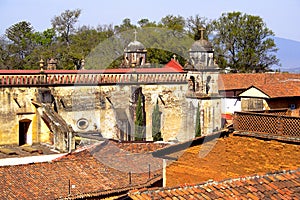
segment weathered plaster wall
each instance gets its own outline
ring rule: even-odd
[[[187,88],[187,84],[172,84],[168,85],[142,85],[143,93],[146,98],[146,111],[147,119],[146,123],[147,127],[147,139],[150,140],[152,139],[152,113],[157,100],[159,105],[160,111],[162,112],[161,121],[161,130],[162,136],[164,140],[175,140],[173,139],[184,140],[189,139],[186,134],[187,130],[187,126],[186,119],[188,111],[187,104],[187,100],[185,96]]]
[[[54,98],[50,105],[75,132],[87,133],[88,132],[100,132],[104,138],[125,139],[132,138],[134,131],[134,122],[130,113],[129,109],[132,104],[131,100],[133,88],[140,87],[145,98],[146,124],[146,140],[153,140],[152,135],[152,112],[157,101],[161,112],[161,130],[162,136],[165,141],[172,140],[184,141],[193,138],[195,134],[195,123],[197,106],[199,101],[202,110],[201,115],[203,134],[207,134],[213,130],[220,127],[221,116],[219,117],[221,108],[220,104],[220,100],[200,100],[196,98],[187,98],[186,93],[188,89],[188,84],[184,83],[172,84],[148,84],[132,85],[126,84],[98,86],[94,85],[84,86],[71,86],[55,87],[49,88]],[[55,137],[41,117],[42,113],[38,112],[36,107],[32,104],[32,100],[38,102],[38,88],[2,88],[0,95],[1,110],[0,140],[0,144],[18,144],[19,140],[19,121],[26,119],[31,120],[27,135],[27,143],[30,144],[37,142],[45,142],[53,144]],[[123,137],[120,133],[121,130],[130,136]],[[124,120],[128,123],[125,127]]]
[[[75,131],[82,132],[99,131],[106,138],[110,138],[121,139],[117,133],[119,128],[123,129],[121,125],[117,120],[119,114],[116,110],[124,112],[133,130],[134,122],[129,112],[129,108],[131,104],[130,99],[132,92],[132,87],[142,87],[142,91],[145,97],[146,123],[146,140],[152,140],[152,115],[153,109],[157,100],[162,114],[162,130],[161,130],[164,140],[177,139],[183,140],[192,138],[190,136],[186,137],[187,127],[191,127],[185,122],[188,115],[188,103],[185,96],[187,84],[165,84],[163,85],[122,85],[100,86],[57,87],[52,89],[59,109],[58,110],[59,114],[72,126]],[[84,129],[80,129],[77,125],[78,121],[83,118],[87,120],[89,125]]]
[[[31,102],[31,100],[36,100],[37,88],[0,88],[0,105],[1,103],[0,112],[0,122],[1,120],[0,129],[0,144],[19,144],[19,121],[29,120],[31,121],[29,126],[26,137],[26,143],[30,144],[38,142],[50,142],[49,130],[45,124],[42,124],[39,115],[36,111],[35,106]]]

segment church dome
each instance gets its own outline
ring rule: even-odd
[[[130,52],[143,51],[145,50],[145,46],[140,42],[135,40],[135,41],[129,43],[127,47],[125,49],[126,52]]]
[[[190,49],[190,51],[213,51],[213,47],[211,43],[208,41],[204,39],[200,39],[200,40],[195,41],[192,45]]]

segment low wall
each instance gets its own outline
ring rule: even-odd
[[[288,116],[281,115],[275,114],[255,113],[251,112],[235,112],[233,121],[234,125],[234,129],[238,131],[244,131],[255,132],[264,134],[281,136],[288,137],[296,137],[300,138],[300,117]]]

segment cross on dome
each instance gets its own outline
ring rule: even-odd
[[[135,37],[134,36],[134,41],[137,41],[137,31],[135,29],[134,33]]]
[[[200,38],[202,41],[204,38],[204,33],[205,29],[202,27],[199,29],[201,37]]]

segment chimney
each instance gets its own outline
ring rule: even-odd
[[[166,173],[168,173],[166,171],[167,163],[166,159],[163,159],[163,187],[166,187],[167,177]]]

